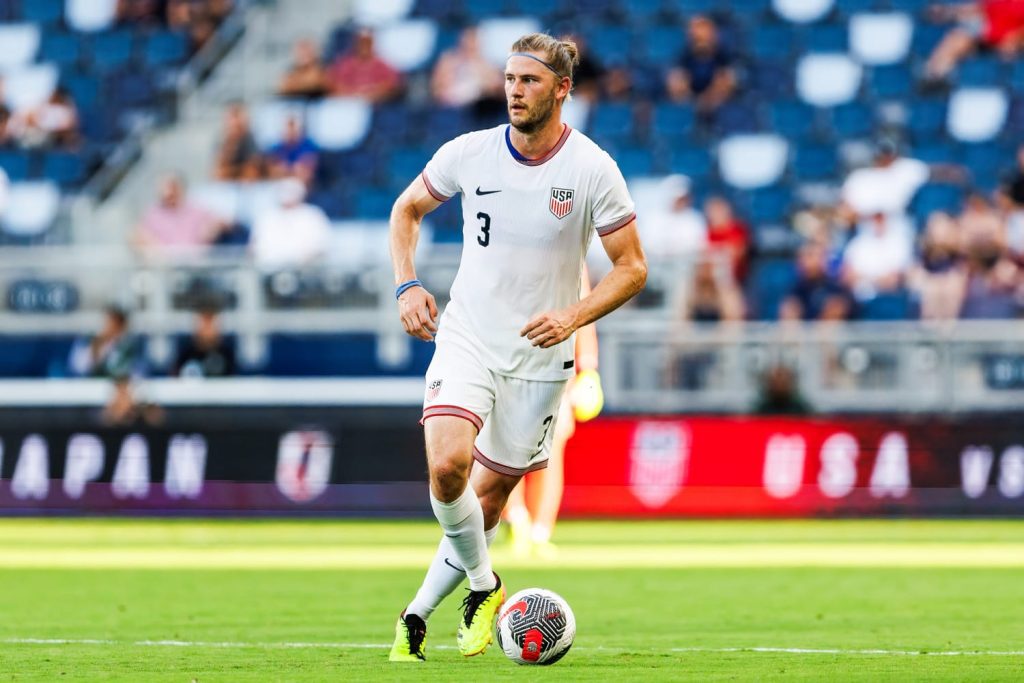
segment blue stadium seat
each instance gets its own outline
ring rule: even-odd
[[[392,151],[388,163],[388,175],[397,182],[405,186],[421,173],[431,156],[431,152],[419,146],[399,148]]]
[[[62,20],[65,0],[27,0],[22,3],[22,19],[29,22],[47,25],[55,24]]]
[[[909,68],[904,65],[896,64],[897,65],[880,66],[873,69],[870,78],[870,92],[876,99],[905,99],[913,97],[913,81]]]
[[[791,140],[809,139],[815,132],[816,109],[804,103],[794,100],[783,100],[772,103],[768,115],[770,130]]]
[[[644,59],[651,68],[663,69],[676,63],[684,48],[684,35],[682,29],[675,25],[664,25],[651,28],[642,33],[643,41]]]
[[[713,168],[710,154],[705,147],[675,147],[671,150],[669,162],[669,171],[673,173],[679,173],[689,176],[696,183],[701,183],[705,181],[711,176]]]
[[[12,335],[0,337],[3,351],[0,355],[0,377],[10,378],[17,377],[33,377],[38,378],[66,374],[64,367],[74,341],[72,336],[40,336]]]
[[[796,49],[795,42],[796,32],[790,27],[780,24],[764,24],[753,31],[749,48],[751,56],[755,58],[755,64],[760,60],[766,60],[778,62],[785,62],[791,59]]]
[[[915,22],[911,53],[926,59],[951,28],[950,26],[941,26],[921,21]]]
[[[890,6],[886,0],[837,0],[835,4],[838,11],[843,14],[848,15],[859,13],[888,9]]]
[[[400,144],[411,141],[419,137],[418,125],[419,117],[412,115],[408,106],[404,104],[398,104],[390,105],[379,105],[374,109],[371,135],[391,142]]]
[[[805,29],[800,37],[802,49],[808,52],[823,52],[827,53],[848,51],[848,27],[844,24],[815,24]]]
[[[959,187],[945,184],[928,184],[918,192],[912,203],[913,213],[919,224],[923,225],[929,215],[936,211],[944,211],[950,213],[956,213],[960,211],[963,201],[963,192]]]
[[[960,86],[967,87],[1002,87],[1006,81],[1004,66],[997,58],[989,56],[982,56],[965,60],[960,64],[956,73],[956,78]]]
[[[751,93],[768,102],[793,96],[794,91],[794,72],[792,66],[774,62],[760,60],[747,72],[746,85]]]
[[[863,302],[859,305],[858,317],[865,320],[888,321],[904,320],[911,317],[911,306],[909,298],[906,292],[894,292],[890,293],[880,294],[873,298]]]
[[[792,287],[796,279],[796,269],[794,264],[790,259],[762,258],[753,262],[748,284],[748,299],[751,304],[755,318],[759,320],[777,320],[779,305]]]
[[[791,205],[791,193],[789,188],[776,186],[749,191],[741,197],[741,206],[745,208],[753,223],[757,225],[772,224],[779,224],[785,221]]]
[[[592,113],[589,125],[588,132],[598,136],[606,136],[618,138],[628,137],[633,134],[633,110],[629,104],[613,103],[605,103],[597,106]]]
[[[46,154],[43,161],[42,174],[44,178],[52,180],[65,188],[77,187],[85,178],[85,162],[81,155],[73,152],[51,151]]]
[[[189,40],[187,35],[183,33],[170,31],[161,31],[150,36],[146,43],[144,52],[146,65],[153,69],[180,65],[187,59],[189,51]]]
[[[670,141],[678,141],[690,136],[693,131],[695,115],[693,107],[689,105],[683,105],[668,103],[662,103],[655,106],[652,118],[652,133],[659,139]]]
[[[386,220],[390,214],[395,198],[392,189],[365,187],[355,194],[355,214],[357,218]]]
[[[519,16],[532,16],[542,18],[548,16],[554,11],[558,9],[556,3],[551,2],[551,0],[510,0],[510,12]]]
[[[930,164],[946,164],[959,162],[959,148],[950,143],[944,141],[940,138],[934,139],[929,143],[925,137],[924,142],[915,145],[909,156]]]
[[[0,167],[4,170],[10,181],[14,182],[29,179],[30,177],[30,156],[28,152],[23,150],[9,149],[0,150]]]
[[[92,64],[95,69],[102,72],[109,72],[117,70],[125,66],[131,61],[133,54],[134,37],[132,32],[128,30],[114,30],[97,34],[91,39],[92,55]]]
[[[636,42],[630,28],[621,25],[603,24],[595,27],[586,33],[588,42],[593,48],[592,56],[606,66],[624,65],[630,61],[633,50],[633,46]]]
[[[151,74],[143,72],[128,71],[115,74],[108,81],[111,89],[110,94],[115,105],[126,108],[136,108],[150,106],[155,102],[157,93]]]
[[[497,17],[505,12],[505,0],[472,0],[464,4],[463,9],[466,17],[473,25],[482,19]]]
[[[935,99],[915,98],[909,104],[908,115],[906,125],[911,136],[915,141],[928,142],[933,142],[937,136],[942,135],[946,127],[947,105],[945,99]]]
[[[802,182],[828,180],[836,178],[839,172],[839,164],[836,147],[832,145],[810,144],[801,144],[796,147],[793,162],[793,171],[797,179]]]
[[[1001,171],[1012,163],[1014,152],[1013,148],[1007,149],[998,143],[979,143],[961,145],[961,156],[962,162],[969,171],[974,185],[985,190],[993,190],[998,183]]]
[[[652,152],[648,149],[641,147],[634,147],[621,150],[616,154],[616,161],[623,175],[628,178],[635,176],[643,176],[652,174],[654,170],[654,160]]]
[[[668,7],[686,15],[698,13],[706,14],[721,9],[726,3],[719,2],[719,0],[667,0]]]
[[[1009,82],[1013,90],[1019,94],[1024,93],[1024,60],[1017,59],[1012,64]]]
[[[855,102],[834,107],[830,113],[830,122],[832,130],[839,138],[861,138],[870,136],[874,133],[875,124],[873,111],[869,106]]]
[[[40,47],[40,60],[52,62],[63,68],[76,65],[82,54],[81,42],[76,34],[54,31],[43,31]]]
[[[722,136],[740,133],[749,133],[758,131],[760,127],[756,109],[744,102],[730,101],[721,106],[715,116],[715,128]]]

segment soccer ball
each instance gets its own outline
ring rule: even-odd
[[[564,599],[552,591],[538,588],[529,588],[516,593],[506,601],[497,619],[497,629],[498,643],[507,657],[519,664],[531,664],[550,665],[564,657],[573,643],[576,631],[575,619],[572,610]]]

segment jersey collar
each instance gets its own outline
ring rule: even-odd
[[[564,145],[572,129],[567,124],[563,124],[563,132],[559,139],[551,149],[539,158],[533,159],[524,156],[513,146],[510,135],[511,125],[506,126],[505,139],[507,147],[512,157],[518,162],[524,165],[531,166],[538,166],[553,158]]]

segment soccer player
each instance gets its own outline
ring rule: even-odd
[[[615,162],[589,139],[561,122],[561,110],[572,89],[573,70],[578,61],[576,44],[544,34],[529,34],[515,41],[505,67],[505,88],[510,124],[463,135],[443,145],[395,204],[391,214],[390,241],[401,321],[408,334],[436,345],[427,373],[423,415],[431,506],[445,533],[421,587],[398,620],[391,661],[425,660],[426,621],[439,603],[467,577],[469,584],[457,637],[459,650],[465,657],[483,653],[491,641],[495,615],[505,598],[501,580],[492,570],[488,549],[507,497],[525,473],[546,466],[557,408],[568,379],[574,374],[573,333],[624,304],[644,286],[648,269],[637,235],[633,202]],[[449,304],[439,324],[435,299],[416,278],[414,256],[421,220],[430,211],[461,192],[464,247]],[[595,230],[614,266],[588,296],[580,300],[581,264]]]

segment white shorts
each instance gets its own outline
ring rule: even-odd
[[[519,379],[498,374],[485,367],[469,340],[449,333],[437,346],[426,376],[423,419],[444,415],[465,418],[477,427],[478,433],[474,446],[474,458],[484,466],[502,474],[517,476],[546,467],[560,403],[567,381],[540,381]]]

